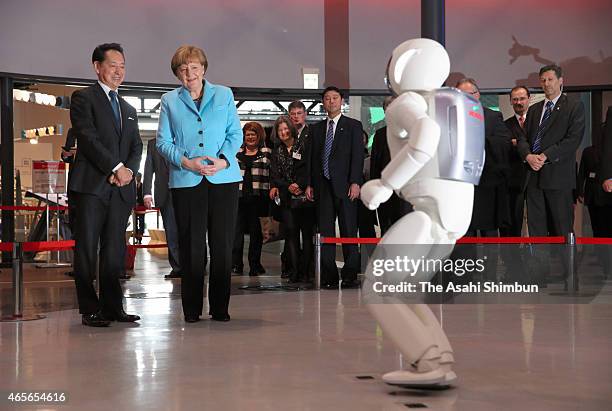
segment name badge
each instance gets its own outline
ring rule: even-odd
[[[292,157],[297,160],[301,160],[302,156],[301,157],[301,153],[298,153],[296,152],[292,154]]]
[[[590,172],[589,174],[589,178],[594,178],[596,177],[596,173],[594,172]]]

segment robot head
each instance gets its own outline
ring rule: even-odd
[[[437,88],[441,86],[449,75],[450,69],[450,62],[449,57],[444,47],[437,42],[430,39],[420,38],[406,41],[395,48],[388,63],[386,79],[388,87],[397,95],[410,90],[427,90]]]

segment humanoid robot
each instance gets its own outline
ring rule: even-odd
[[[412,203],[415,211],[398,220],[383,237],[377,248],[392,244],[403,245],[403,254],[415,259],[421,258],[425,249],[425,256],[448,257],[457,239],[463,236],[469,227],[472,211],[474,185],[478,183],[484,162],[484,119],[481,105],[476,99],[453,88],[440,88],[449,74],[450,64],[449,57],[442,45],[430,39],[413,39],[402,43],[394,50],[387,69],[387,84],[397,97],[387,108],[386,115],[388,144],[392,158],[379,179],[368,181],[361,189],[361,199],[368,208],[375,209],[395,192],[404,199]],[[385,374],[382,379],[388,384],[413,387],[428,386],[448,386],[458,378],[451,368],[454,361],[452,348],[439,322],[429,307],[424,304],[406,304],[399,301],[392,303],[369,303],[368,308],[385,333],[398,348],[409,365],[404,369]],[[405,278],[409,281],[427,281],[436,273],[420,272],[415,276]],[[363,287],[368,285],[368,273]]]

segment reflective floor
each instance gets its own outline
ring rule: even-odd
[[[19,405],[0,398],[0,410],[351,410],[390,410],[415,409],[452,410],[609,410],[612,406],[612,306],[600,304],[578,305],[461,305],[431,306],[440,317],[456,353],[457,386],[446,391],[421,391],[400,389],[385,385],[379,376],[401,366],[401,358],[363,307],[360,291],[276,291],[254,292],[238,288],[249,283],[280,284],[277,251],[269,248],[263,259],[269,275],[256,279],[234,276],[230,323],[218,323],[206,320],[191,325],[183,322],[180,304],[180,281],[162,279],[169,269],[166,261],[139,250],[134,278],[124,282],[127,312],[140,314],[144,319],[137,325],[116,324],[103,330],[82,326],[76,308],[73,282],[59,269],[26,268],[26,313],[45,313],[46,319],[17,323],[0,322],[0,391],[5,398],[10,392],[64,392],[68,400],[64,404]],[[10,307],[10,271],[4,268],[0,274],[0,296],[4,314]]]

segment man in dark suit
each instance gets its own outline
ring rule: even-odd
[[[539,69],[540,82],[545,95],[545,100],[533,105],[529,108],[526,120],[526,136],[521,136],[518,145],[518,152],[522,159],[528,163],[530,169],[526,191],[529,234],[533,236],[564,236],[573,231],[573,190],[576,186],[576,151],[583,137],[585,128],[585,110],[582,102],[571,100],[561,93],[563,82],[562,69],[555,65],[549,65]]]
[[[168,259],[172,269],[170,273],[165,275],[165,279],[180,278],[180,271],[178,241],[178,234],[171,193],[169,189],[169,170],[167,160],[157,151],[156,144],[156,139],[151,139],[147,145],[147,156],[145,162],[143,187],[144,201],[145,208],[151,209],[153,205],[153,199],[155,204],[160,210],[165,231],[166,240],[168,248]],[[155,176],[154,188],[155,194],[155,200],[152,195],[153,176]]]
[[[525,122],[530,99],[530,93],[526,86],[515,86],[510,93],[510,100],[515,114],[504,121],[510,132],[512,137],[511,141],[512,145],[509,155],[509,174],[508,178],[509,198],[510,224],[501,229],[503,236],[521,236],[524,210],[524,186],[527,173],[527,169],[525,164],[518,152],[517,146],[520,138],[526,138]]]
[[[471,236],[495,237],[499,235],[498,229],[509,221],[508,195],[506,181],[506,176],[508,169],[508,155],[511,144],[510,132],[504,124],[501,113],[483,106],[485,118],[485,162],[482,174],[478,185],[474,187],[474,200],[472,218],[469,229],[466,235]],[[480,92],[475,80],[471,78],[465,78],[456,83],[456,88],[480,100]]]
[[[139,316],[126,314],[123,308],[123,294],[118,276],[122,273],[126,250],[125,231],[130,212],[136,201],[136,192],[133,176],[138,169],[142,153],[142,144],[139,134],[136,110],[116,94],[125,76],[125,59],[120,44],[112,43],[96,47],[92,56],[92,62],[99,81],[95,84],[73,93],[70,114],[72,125],[78,144],[78,153],[69,189],[74,194],[76,207],[79,211],[75,229],[75,281],[79,306],[83,324],[89,326],[108,326],[110,321],[131,322],[139,320]],[[100,244],[99,283],[100,295],[97,297],[93,282],[95,277],[98,243]]]
[[[363,176],[364,148],[362,133],[363,129],[360,121],[341,115],[343,96],[338,87],[330,86],[323,91],[323,106],[327,113],[328,118],[312,126],[311,132],[310,173],[310,182],[306,192],[308,198],[317,200],[318,225],[321,235],[325,237],[335,237],[335,222],[337,217],[341,237],[356,237],[358,228],[357,219],[357,203]],[[357,245],[344,245],[343,249],[344,265],[342,269],[342,288],[358,287],[357,276],[360,270],[359,254]],[[322,246],[321,259],[321,282],[323,287],[332,289],[338,287],[338,272],[335,262],[335,245],[328,244]]]
[[[387,125],[376,131],[373,140],[370,159],[370,179],[380,179],[382,172],[391,159],[389,147],[387,141]],[[382,236],[399,218],[412,211],[412,205],[408,202],[402,199],[394,193],[388,201],[381,203],[377,210],[379,224]],[[383,108],[384,112],[388,106],[395,98],[391,96],[384,98]]]

